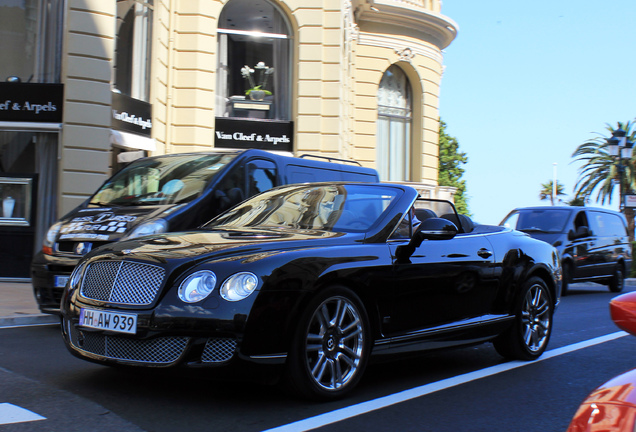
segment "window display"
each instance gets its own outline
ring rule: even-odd
[[[218,48],[216,117],[221,117],[290,120],[291,116],[291,47],[291,38],[288,25],[284,15],[270,2],[261,2],[258,6],[250,0],[230,0],[223,9],[219,22],[218,37]]]
[[[1,205],[0,212],[0,225],[7,226],[31,226],[32,182],[32,178],[6,177],[0,177],[0,201]]]

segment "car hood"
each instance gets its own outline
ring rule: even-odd
[[[94,260],[103,258],[104,254],[114,258],[123,257],[162,263],[172,262],[171,267],[182,261],[187,261],[192,263],[214,259],[229,258],[233,256],[263,253],[302,248],[314,248],[347,244],[364,239],[364,234],[346,234],[334,232],[284,229],[238,229],[234,230],[216,230],[212,231],[202,230],[163,234],[122,241],[106,245],[90,253],[87,258]]]
[[[109,242],[116,241],[122,238],[141,223],[159,216],[165,212],[175,208],[172,204],[162,206],[106,207],[80,209],[71,213],[61,220],[61,225],[57,241],[78,241],[87,240]]]

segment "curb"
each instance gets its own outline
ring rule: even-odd
[[[36,325],[59,324],[61,318],[55,315],[43,314],[34,314],[32,315],[15,316],[5,317],[0,317],[0,328],[5,327],[25,326]]]

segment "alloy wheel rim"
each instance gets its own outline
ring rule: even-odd
[[[521,317],[524,344],[532,352],[537,352],[543,349],[548,339],[551,328],[551,307],[549,299],[541,285],[536,284],[531,287],[526,294],[523,305]]]
[[[362,358],[365,334],[362,320],[358,309],[347,299],[343,297],[334,297],[326,300],[316,309],[309,323],[305,347],[305,359],[308,372],[315,383],[324,390],[331,391],[339,390],[353,379],[357,372]]]

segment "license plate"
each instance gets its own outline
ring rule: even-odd
[[[71,276],[63,276],[57,275],[55,276],[54,277],[54,287],[57,288],[61,288],[65,287],[70,277]]]
[[[80,311],[80,316],[79,325],[85,327],[122,333],[135,334],[137,325],[137,315],[133,314],[114,312],[86,309],[82,308]]]

